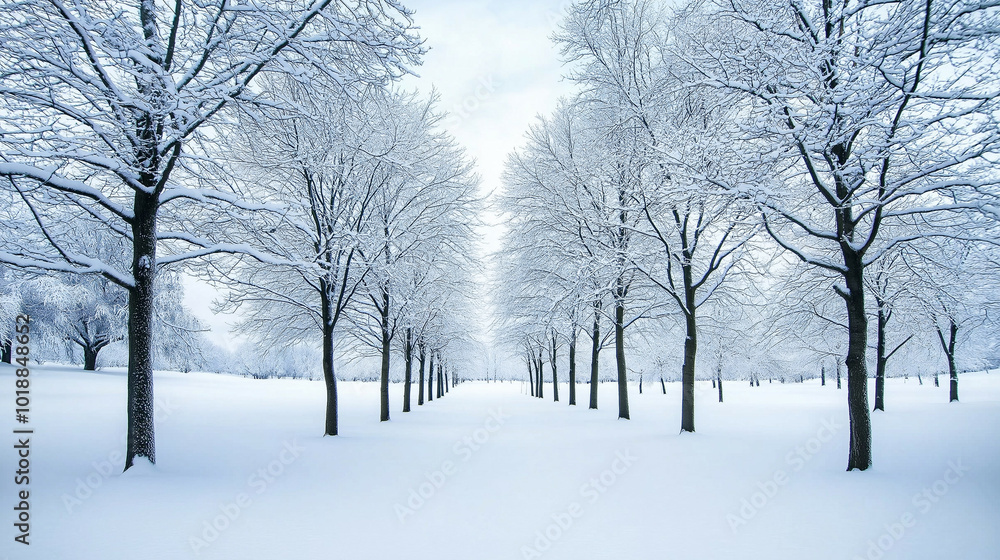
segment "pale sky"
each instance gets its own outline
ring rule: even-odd
[[[414,18],[429,50],[422,66],[413,69],[420,77],[407,77],[401,85],[408,89],[418,88],[425,95],[435,86],[441,98],[441,108],[451,114],[444,125],[474,160],[485,193],[498,189],[506,155],[522,144],[525,132],[538,114],[548,114],[553,110],[559,97],[569,94],[572,86],[561,79],[562,67],[558,49],[550,39],[571,2],[567,0],[505,0],[493,1],[471,0],[404,0],[405,5],[416,12]],[[209,286],[187,282],[185,303],[201,320],[212,328],[211,339],[222,346],[232,348],[227,326],[232,317],[212,315],[208,305],[217,293]],[[483,232],[487,250],[495,250],[500,227],[492,227]]]
[[[551,112],[560,96],[568,94],[571,86],[561,79],[562,69],[558,49],[550,39],[571,2],[518,0],[495,1],[441,0],[410,0],[406,5],[416,11],[415,20],[430,50],[421,67],[414,69],[421,77],[404,80],[404,87],[417,87],[426,93],[433,84],[441,96],[441,107],[451,115],[445,122],[446,127],[476,161],[485,192],[491,192],[499,186],[504,163],[508,154],[522,143],[526,131],[537,115]],[[494,232],[487,232],[488,249],[496,249]]]

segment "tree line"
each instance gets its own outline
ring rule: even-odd
[[[397,82],[419,64],[425,50],[410,11],[397,1],[296,0],[275,5],[138,1],[127,3],[94,0],[85,3],[21,2],[0,5],[0,111],[4,124],[0,140],[0,193],[5,203],[0,249],[5,276],[31,274],[77,285],[69,291],[115,309],[114,318],[100,309],[75,325],[102,332],[90,348],[120,338],[128,348],[126,470],[140,457],[155,463],[153,371],[157,345],[173,335],[160,332],[158,317],[176,301],[169,288],[182,271],[223,287],[222,309],[242,312],[239,330],[266,349],[307,342],[321,348],[327,400],[324,434],[337,435],[336,351],[366,351],[381,358],[381,420],[389,420],[389,356],[400,351],[406,364],[406,379],[419,378],[418,405],[423,403],[425,374],[428,400],[448,390],[445,380],[470,344],[471,280],[476,271],[477,179],[463,150],[441,129],[437,98],[401,90]],[[405,392],[403,410],[410,409],[410,391]]]
[[[722,378],[721,369],[742,366],[752,380],[762,373],[745,362],[789,361],[808,364],[846,366],[850,438],[848,470],[871,467],[871,420],[867,387],[870,363],[875,364],[875,409],[884,409],[884,378],[892,356],[919,356],[936,347],[948,367],[951,400],[958,400],[959,347],[979,366],[996,356],[996,339],[984,328],[996,308],[998,159],[998,38],[1000,11],[995,5],[957,0],[893,3],[809,1],[773,2],[693,1],[673,10],[660,0],[591,0],[573,4],[555,37],[565,60],[566,76],[578,90],[529,129],[524,146],[509,156],[499,208],[509,220],[497,297],[505,345],[523,356],[533,395],[543,397],[543,364],[547,359],[557,401],[557,351],[565,346],[569,355],[570,404],[575,404],[576,354],[581,338],[590,346],[590,408],[596,408],[601,350],[613,346],[619,417],[629,419],[627,350],[639,349],[640,373],[674,364],[682,381],[681,431],[695,431],[695,377]]]

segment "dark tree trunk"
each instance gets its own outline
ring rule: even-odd
[[[430,402],[433,400],[434,389],[434,385],[433,383],[434,379],[435,357],[435,353],[433,350],[430,354],[430,359],[428,371],[427,388],[427,401]]]
[[[141,191],[134,194],[134,218],[132,223],[133,245],[133,255],[132,266],[134,285],[129,291],[128,340],[129,344],[128,381],[128,426],[125,470],[132,468],[136,457],[144,457],[155,464],[155,443],[152,346],[155,277],[156,271],[156,214],[158,203],[156,196]],[[149,185],[151,192],[157,182],[155,178],[143,176],[143,185]]]
[[[2,346],[0,346],[0,360],[4,363],[11,364],[12,359],[11,358],[12,341],[8,338],[3,341]]]
[[[543,390],[544,386],[543,363],[543,349],[540,348],[535,360],[536,360],[536,377],[537,387],[536,396],[539,398],[544,398],[544,392]]]
[[[871,421],[867,398],[867,365],[866,360],[868,321],[865,308],[862,257],[848,247],[849,243],[843,243],[842,251],[845,257],[846,272],[844,275],[848,292],[840,294],[844,297],[847,307],[849,336],[848,341],[848,352],[846,357],[850,427],[849,463],[848,470],[866,470],[871,467]]]
[[[886,365],[888,359],[886,356],[886,326],[889,318],[885,308],[885,304],[880,298],[876,297],[877,309],[877,336],[876,355],[876,374],[875,385],[874,410],[884,411],[884,389]]]
[[[695,378],[695,365],[697,350],[697,336],[695,291],[693,287],[692,272],[690,265],[684,265],[683,274],[685,290],[685,313],[686,337],[684,343],[684,359],[682,367],[682,397],[681,432],[695,432],[694,418]],[[690,256],[686,255],[690,261]]]
[[[660,377],[661,387],[662,391],[664,395],[666,394],[665,383],[663,378],[662,376]]]
[[[713,377],[712,382],[712,387],[713,389],[716,388],[716,381]],[[752,387],[752,383],[753,385],[752,379],[751,379],[750,383]]]
[[[338,410],[337,387],[333,359],[333,336],[334,332],[332,303],[327,288],[326,281],[320,281],[322,313],[323,347],[323,370],[326,392],[325,436],[338,436]]]
[[[440,399],[443,395],[443,372],[444,368],[443,364],[443,360],[440,355],[438,358],[437,381],[437,392],[436,397]]]
[[[449,392],[449,379],[447,370],[446,370],[444,376],[445,374],[444,381],[444,392],[447,393]]]
[[[424,405],[424,392],[425,370],[425,366],[426,354],[424,345],[421,342],[418,346],[419,374],[418,391],[418,405]]]
[[[935,387],[939,387],[940,386],[939,381],[939,376],[938,372],[935,372],[934,375],[934,385]]]
[[[821,368],[821,386],[825,386],[826,382],[825,373],[825,366],[824,364]]]
[[[718,399],[721,404],[723,401],[723,383],[721,377],[721,366],[717,368]]]
[[[759,387],[760,385],[759,377],[755,377],[754,379],[756,383],[756,386]]]
[[[958,374],[956,364],[955,355],[958,326],[954,320],[950,318],[949,323],[949,337],[946,341],[944,334],[940,328],[937,329],[939,340],[946,355],[949,367],[950,387],[950,391],[949,402],[959,401],[958,388]]]
[[[410,412],[410,406],[412,374],[413,356],[413,349],[412,328],[407,328],[405,333],[404,350],[404,360],[405,364],[403,402],[403,412]]]
[[[601,347],[600,338],[600,319],[601,307],[599,303],[594,305],[595,309],[594,320],[592,328],[592,352],[591,357],[590,396],[589,409],[598,409],[599,366],[599,356]]]
[[[390,418],[389,403],[389,379],[391,340],[389,322],[389,315],[390,295],[388,289],[383,288],[382,293],[382,305],[380,310],[381,332],[381,354],[380,399],[380,421],[388,421]]]
[[[99,348],[95,348],[92,344],[82,346],[84,357],[84,371],[94,371],[96,368],[96,364]]]
[[[616,352],[616,360],[618,379],[619,411],[619,418],[630,419],[629,410],[627,379],[624,345],[624,304],[620,299],[616,301],[615,314],[615,330]]]
[[[529,383],[530,395],[534,398],[536,389],[535,390],[534,371],[534,360],[529,351],[527,361],[529,377]]]
[[[573,331],[570,338],[569,349],[569,405],[576,405],[576,358],[577,328],[575,325],[572,327]]]
[[[553,392],[554,402],[559,402],[558,389],[557,358],[557,338],[554,331],[552,334],[551,359],[551,365],[553,384]]]
[[[837,376],[836,381],[837,389],[841,389],[842,388],[841,377],[841,364],[838,358],[837,365]]]

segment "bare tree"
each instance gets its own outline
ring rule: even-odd
[[[254,80],[283,60],[306,63],[311,79],[326,75],[345,82],[362,77],[376,81],[401,74],[422,50],[410,27],[409,13],[391,0],[370,3],[361,11],[350,3],[325,0],[294,2],[280,10],[230,4],[171,4],[140,0],[125,9],[118,1],[68,5],[58,1],[4,3],[0,9],[0,41],[4,46],[0,59],[2,110],[10,117],[0,148],[0,175],[7,177],[48,242],[47,248],[15,247],[0,252],[0,261],[46,270],[100,274],[129,292],[128,434],[125,469],[139,456],[155,462],[151,347],[155,279],[158,269],[184,260],[219,252],[251,251],[237,243],[223,243],[185,227],[191,216],[210,209],[246,208],[231,191],[193,186],[184,178],[199,174],[198,165],[184,147],[195,149],[198,132],[230,104],[255,101]],[[102,227],[128,241],[133,256],[126,271],[98,259],[70,238],[73,225],[48,221],[46,208],[54,204],[98,220]]]
[[[895,4],[811,2],[765,3],[706,2],[686,11],[676,31],[688,34],[684,52],[675,53],[695,78],[692,82],[746,95],[744,166],[783,171],[764,175],[754,185],[744,182],[725,186],[749,194],[761,205],[767,230],[780,245],[807,264],[825,269],[840,279],[832,287],[845,303],[848,332],[847,356],[850,439],[848,470],[871,467],[871,426],[867,398],[867,321],[864,282],[866,268],[899,245],[934,233],[934,214],[989,211],[983,197],[994,197],[995,178],[988,172],[991,157],[1000,145],[1000,127],[996,127],[998,82],[991,65],[996,58],[995,25],[990,6],[951,0]],[[910,221],[918,228],[900,236],[887,235],[893,224]],[[697,31],[710,25],[725,28],[707,41],[696,38]]]

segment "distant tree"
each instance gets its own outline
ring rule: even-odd
[[[943,354],[949,376],[949,402],[959,401],[959,379],[960,361],[970,369],[988,366],[987,356],[971,351],[974,346],[990,348],[997,337],[990,334],[996,329],[995,315],[1000,307],[1000,299],[994,287],[1000,275],[1000,262],[996,246],[991,243],[958,241],[954,239],[940,238],[926,240],[907,248],[901,257],[907,267],[911,281],[908,288],[931,328]],[[965,359],[960,358],[959,345],[967,347]],[[975,339],[979,339],[977,344],[971,344]]]
[[[209,278],[226,284],[225,298],[218,303],[218,310],[242,312],[234,331],[277,345],[316,344],[322,349],[322,367],[326,392],[324,435],[338,435],[338,399],[334,359],[338,329],[369,271],[361,252],[380,182],[386,180],[379,155],[386,144],[375,119],[386,112],[384,92],[372,89],[359,91],[353,96],[338,90],[310,88],[293,81],[275,80],[266,93],[285,109],[264,120],[251,114],[228,136],[231,148],[229,159],[237,182],[254,198],[276,201],[286,208],[279,217],[266,214],[229,225],[239,231],[233,236],[254,238],[256,246],[266,246],[276,258],[270,262],[242,256],[213,260]]]
[[[411,94],[390,94],[386,104],[386,111],[379,124],[385,131],[378,175],[367,222],[361,233],[359,252],[368,270],[360,283],[364,297],[350,317],[356,328],[351,331],[364,343],[375,349],[381,357],[380,420],[389,421],[389,373],[393,342],[406,314],[406,298],[418,296],[409,290],[418,288],[411,280],[437,258],[461,266],[463,257],[472,254],[471,229],[476,220],[474,205],[477,182],[463,152],[449,135],[441,131],[439,125],[443,116],[436,111],[436,96],[424,101]],[[440,371],[444,366],[439,359],[438,397],[442,397],[444,380]]]
[[[511,225],[504,246],[506,267],[503,275],[508,291],[502,312],[507,321],[521,321],[524,326],[514,338],[536,339],[543,348],[549,345],[546,325],[570,323],[562,331],[567,339],[574,317],[582,316],[582,308],[594,314],[593,329],[588,329],[593,344],[592,358],[596,358],[606,339],[615,338],[620,418],[629,418],[625,338],[625,330],[646,313],[634,260],[635,226],[641,218],[634,205],[637,178],[626,160],[628,139],[609,139],[601,127],[608,115],[591,114],[585,104],[564,101],[550,118],[543,118],[529,131],[527,146],[509,157],[504,179],[506,190],[502,205]],[[596,385],[593,380],[599,360],[592,359],[591,407],[596,407]],[[602,338],[599,329],[603,317],[613,325],[613,330]]]
[[[12,268],[0,265],[0,361],[10,364],[11,361],[15,319],[21,307],[20,280]]]

